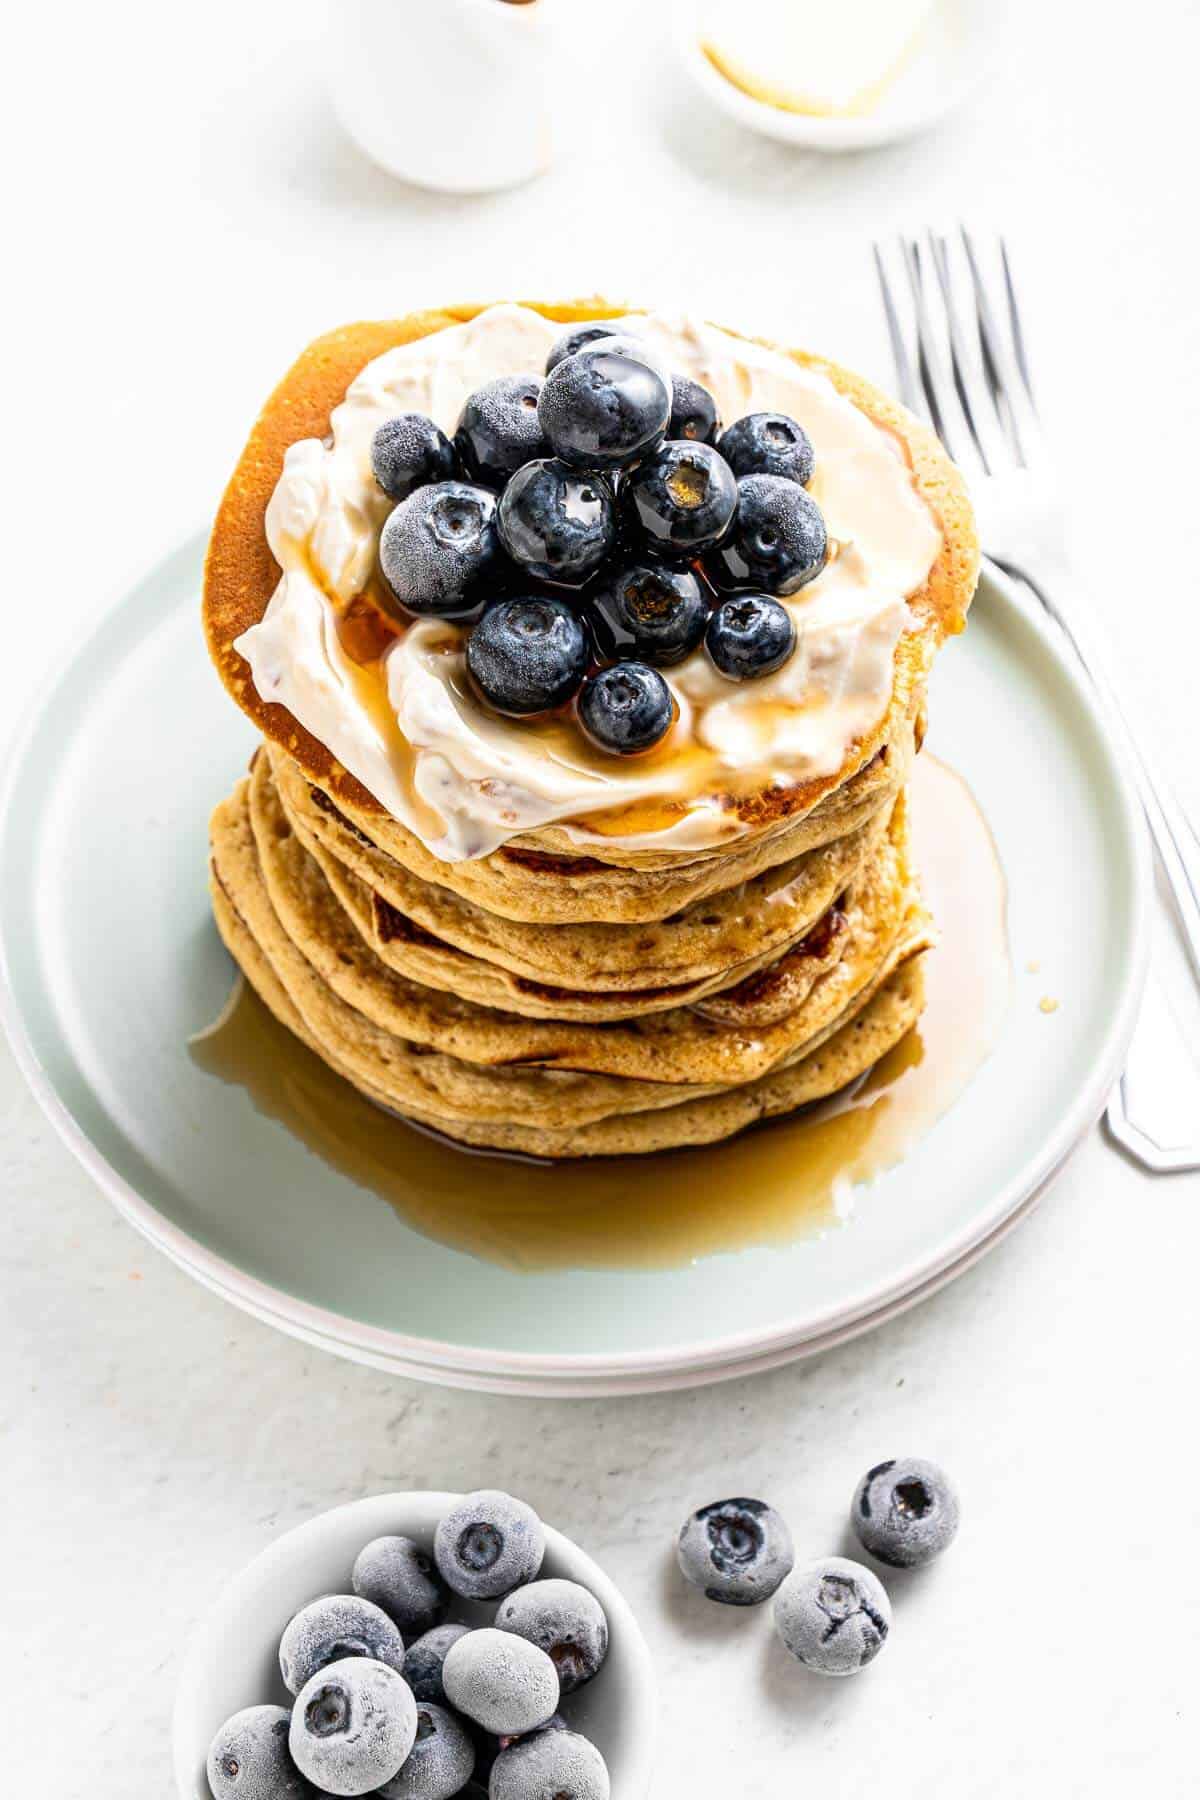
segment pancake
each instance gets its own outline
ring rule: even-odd
[[[742,1004],[727,998],[722,1018],[706,1017],[686,1006],[617,1026],[523,1019],[408,980],[379,962],[346,917],[317,864],[289,829],[260,765],[246,795],[261,879],[278,922],[317,976],[350,1006],[390,1033],[485,1066],[559,1067],[659,1082],[703,1083],[751,1080],[790,1057],[847,1012],[858,995],[884,978],[894,964],[929,942],[927,923],[915,897],[907,853],[907,824],[901,810],[894,828],[839,903],[837,928],[813,931],[811,950],[791,953],[775,982],[770,968],[743,986]],[[231,888],[245,882],[230,865],[250,852],[239,811],[236,844],[226,822],[214,832],[214,849],[223,878]]]

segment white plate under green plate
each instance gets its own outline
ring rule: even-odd
[[[1137,811],[1090,695],[1041,617],[1001,578],[984,577],[967,634],[943,653],[931,701],[932,747],[968,780],[993,830],[1007,877],[1015,991],[997,1047],[949,1112],[902,1163],[860,1190],[846,1223],[787,1242],[726,1251],[674,1267],[524,1269],[498,1265],[426,1237],[196,1061],[187,1042],[218,1015],[231,987],[231,965],[211,923],[206,893],[206,817],[248,759],[254,735],[221,689],[202,646],[197,603],[202,547],[197,540],[172,555],[106,616],[42,700],[12,752],[0,822],[0,934],[6,1019],[19,1059],[56,1127],[120,1210],[168,1255],[238,1306],[327,1349],[433,1380],[527,1392],[609,1392],[709,1380],[799,1355],[877,1322],[964,1267],[1031,1203],[1102,1108],[1132,1030],[1144,967],[1146,855]],[[570,1208],[571,1169],[561,1169],[562,1206]],[[697,1184],[705,1181],[705,1152],[691,1152]],[[1051,1017],[1038,1008],[1042,993],[1061,1001]]]

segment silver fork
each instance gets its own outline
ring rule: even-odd
[[[960,227],[960,244],[932,232],[899,242],[900,280],[889,278],[888,259],[877,243],[874,254],[901,397],[910,410],[926,418],[968,478],[985,554],[1027,586],[1062,630],[1119,730],[1193,971],[1200,984],[1200,840],[1169,787],[1133,734],[1108,672],[1111,659],[1090,611],[1073,597],[1065,535],[1065,515],[1034,403],[1030,369],[1007,248],[999,241],[995,276],[988,280],[985,258],[966,229]],[[1200,1168],[1200,1145],[1166,1142],[1132,1118],[1128,1068],[1110,1098],[1106,1117],[1112,1134],[1137,1161],[1157,1173]],[[911,306],[911,329],[903,322],[909,311],[899,294],[906,288]]]

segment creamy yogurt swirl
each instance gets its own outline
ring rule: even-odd
[[[709,849],[743,830],[722,794],[833,775],[855,740],[878,724],[890,703],[895,645],[910,619],[906,597],[922,585],[941,547],[939,525],[917,491],[899,443],[813,370],[705,324],[655,315],[620,321],[659,352],[672,369],[706,385],[726,423],[752,410],[783,411],[801,422],[815,445],[816,470],[811,487],[838,553],[815,580],[786,602],[797,626],[797,651],[775,675],[742,684],[723,678],[700,649],[666,674],[681,716],[661,748],[628,760],[595,752],[571,724],[546,730],[494,716],[469,689],[459,633],[436,620],[418,620],[387,650],[378,691],[371,691],[337,635],[338,613],[365,591],[375,568],[378,537],[391,506],[372,478],[369,444],[379,424],[403,411],[421,411],[451,434],[468,394],[494,376],[539,371],[563,327],[522,306],[505,304],[379,356],[361,371],[332,415],[330,438],[291,445],[266,514],[267,541],[283,573],[263,618],[236,641],[263,700],[280,702],[399,821],[446,862],[485,855],[515,835],[557,823],[576,841],[686,851]]]

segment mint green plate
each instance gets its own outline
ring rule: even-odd
[[[1044,619],[998,574],[985,575],[966,636],[943,651],[931,699],[931,748],[967,779],[993,831],[1007,879],[1015,993],[996,1047],[965,1092],[907,1159],[860,1190],[845,1223],[783,1243],[716,1254],[673,1268],[523,1270],[486,1261],[428,1238],[194,1061],[187,1042],[217,1017],[231,989],[231,966],[210,919],[206,893],[207,814],[246,763],[255,739],[210,669],[197,619],[202,543],[196,539],[169,557],[103,618],[42,699],[13,749],[0,816],[0,969],[5,1018],[17,1055],[53,1123],[116,1206],[158,1246],[200,1280],[257,1316],[329,1350],[430,1380],[524,1392],[617,1392],[711,1380],[800,1355],[886,1318],[965,1266],[1022,1214],[1102,1110],[1132,1030],[1143,975],[1147,873],[1141,821],[1092,698]],[[1046,991],[1061,1002],[1051,1018],[1037,1004]]]

